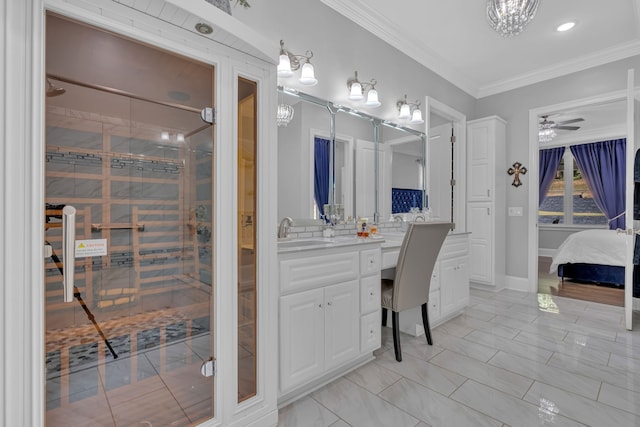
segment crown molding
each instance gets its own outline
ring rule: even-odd
[[[398,27],[385,17],[368,7],[365,1],[361,0],[344,1],[340,0],[319,0],[323,3],[353,22],[381,39],[465,92],[474,97],[478,97],[478,84],[470,79],[463,73],[450,66],[446,60],[433,52],[414,42],[403,37]]]
[[[640,40],[635,40],[620,45],[559,63],[550,67],[541,68],[524,74],[489,85],[481,87],[477,92],[477,97],[480,98],[500,93],[547,80],[623,59],[640,54]]]

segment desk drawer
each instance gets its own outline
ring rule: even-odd
[[[362,278],[360,282],[360,314],[366,314],[376,310],[379,310],[381,305],[381,279],[379,274],[376,275]]]
[[[379,310],[377,311],[361,317],[360,322],[360,352],[363,353],[378,349],[381,345],[381,315]]]
[[[399,256],[400,248],[392,250],[384,250],[382,254],[382,269],[393,268],[397,265],[397,261]]]
[[[381,252],[379,248],[374,249],[364,250],[360,252],[360,272],[362,276],[367,276],[377,274],[380,272],[381,266]]]

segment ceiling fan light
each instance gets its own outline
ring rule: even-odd
[[[370,107],[378,107],[382,104],[379,100],[378,94],[377,90],[373,89],[371,89],[367,94],[367,100],[365,104],[366,105]]]
[[[287,78],[292,76],[293,72],[291,68],[291,64],[290,59],[286,53],[282,53],[279,57],[279,63],[277,69],[277,73],[278,77]]]

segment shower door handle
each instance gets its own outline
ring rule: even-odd
[[[76,209],[71,206],[66,206],[63,208],[62,229],[62,251],[64,267],[63,268],[63,280],[64,302],[73,302],[74,286],[75,254],[75,231]]]

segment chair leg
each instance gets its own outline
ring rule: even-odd
[[[399,319],[399,313],[392,310],[392,321],[393,335],[395,355],[398,362],[402,362],[402,358],[400,342]]]
[[[387,326],[387,315],[388,311],[386,308],[382,308],[382,326]]]
[[[422,314],[423,324],[427,341],[429,345],[433,345],[431,333],[428,318],[427,303],[421,305],[422,310]]]

